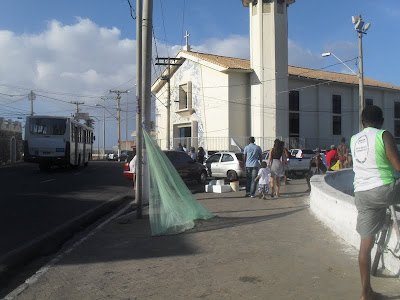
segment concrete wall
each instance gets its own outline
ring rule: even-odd
[[[324,175],[316,175],[312,177],[311,182],[310,206],[313,213],[318,218],[334,232],[348,243],[359,250],[360,238],[356,230],[357,211],[354,204],[354,197],[353,197],[341,191],[352,191],[354,174],[352,169],[339,170],[341,171],[330,172]],[[383,254],[384,267],[398,276],[400,273],[400,261],[389,252]],[[388,246],[397,256],[400,255],[400,250],[398,246],[396,249],[397,238],[392,230]],[[376,250],[376,246],[372,252],[372,258]]]

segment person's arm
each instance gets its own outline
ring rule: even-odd
[[[267,165],[270,166],[271,166],[272,154],[271,156],[272,152],[272,147],[269,152],[268,160]]]
[[[392,166],[395,170],[399,172],[400,170],[400,156],[397,148],[396,143],[391,133],[387,131],[386,130],[383,134],[383,143],[384,141],[386,155],[392,165]]]
[[[254,182],[258,182],[257,181],[260,177],[260,175],[258,175],[254,180]]]
[[[259,158],[258,156],[260,164],[261,166],[262,160],[262,151],[260,146],[259,149]]]

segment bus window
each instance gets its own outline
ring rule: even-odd
[[[31,134],[46,135],[64,135],[66,131],[66,120],[64,119],[48,118],[32,118],[30,121],[29,126],[30,132]]]

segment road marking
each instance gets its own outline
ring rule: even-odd
[[[39,183],[45,183],[50,182],[56,180],[54,179],[50,179],[46,180]]]
[[[68,254],[95,234],[106,225],[116,218],[120,216],[132,206],[132,203],[130,202],[120,210],[102,223],[95,228],[86,235],[76,242],[69,248],[63,252],[59,254],[48,263],[40,269],[32,276],[25,280],[25,282],[8,294],[3,300],[12,300],[19,296],[22,292],[38,281],[41,277],[49,271],[52,266],[59,262],[62,258]]]

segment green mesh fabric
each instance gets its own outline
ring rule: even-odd
[[[150,181],[149,206],[149,213],[152,235],[164,235],[177,234],[194,227],[194,220],[201,219],[208,219],[215,216],[204,208],[193,196],[168,158],[158,146],[151,138],[147,132],[143,129],[143,134],[145,141],[149,165]]]

